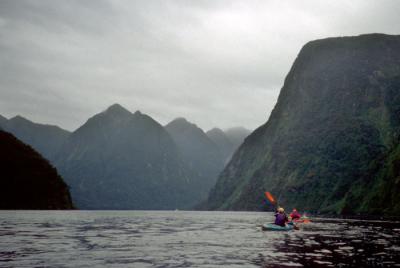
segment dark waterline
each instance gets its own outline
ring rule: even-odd
[[[400,267],[400,223],[393,221],[382,221],[318,218],[313,218],[313,223],[301,226],[300,231],[280,232],[261,232],[260,224],[273,221],[272,213],[247,212],[148,211],[0,211],[0,267],[303,267]]]

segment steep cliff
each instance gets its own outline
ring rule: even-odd
[[[259,210],[264,208],[263,191],[268,190],[277,196],[281,204],[315,212],[352,214],[357,213],[373,214],[378,213],[399,214],[400,195],[393,189],[399,189],[399,174],[400,92],[400,36],[371,34],[354,37],[331,38],[309,42],[303,47],[286,78],[277,103],[267,123],[253,132],[235,154],[220,176],[208,199],[208,209]]]

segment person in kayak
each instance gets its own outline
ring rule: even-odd
[[[275,220],[275,224],[280,226],[284,227],[286,226],[286,222],[288,222],[288,218],[284,211],[285,210],[281,207],[280,206],[277,210],[277,213],[275,215],[276,219]]]
[[[295,207],[292,211],[292,214],[291,212],[290,216],[293,221],[299,220],[301,217],[301,215],[296,209]]]

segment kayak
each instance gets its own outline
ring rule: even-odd
[[[293,223],[289,222],[285,227],[281,226],[271,223],[263,224],[262,226],[262,230],[265,231],[287,231],[295,229]]]

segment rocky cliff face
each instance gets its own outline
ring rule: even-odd
[[[281,204],[315,212],[354,213],[382,213],[391,214],[400,213],[399,207],[400,195],[392,189],[399,189],[398,162],[398,153],[400,126],[400,36],[373,34],[355,37],[331,38],[309,42],[303,47],[286,78],[277,103],[267,123],[253,132],[235,154],[230,163],[222,173],[208,200],[208,205],[210,209],[263,210],[263,192],[267,189],[277,196]]]
[[[29,146],[16,139],[12,134],[0,130],[0,209],[73,209],[69,191],[67,186],[54,168],[38,153]]]

